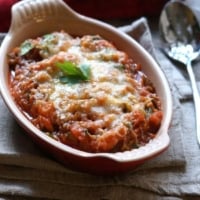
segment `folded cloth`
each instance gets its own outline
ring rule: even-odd
[[[184,169],[185,165],[185,157],[183,148],[181,120],[180,104],[175,92],[173,92],[174,106],[174,111],[172,123],[169,132],[171,143],[170,147],[161,155],[147,162],[136,170],[119,176],[107,177],[95,176],[73,171],[53,160],[43,152],[38,149],[37,145],[33,143],[23,130],[19,127],[3,103],[2,99],[0,99],[0,113],[1,117],[0,126],[1,133],[0,146],[0,194],[5,195],[10,195],[21,196],[50,199],[63,199],[67,195],[68,199],[93,199],[97,196],[100,199],[120,199],[124,198],[133,191],[138,191],[137,196],[143,195],[145,190],[163,194],[162,191],[157,191],[158,184],[154,188],[152,182],[160,182],[160,177],[157,175],[167,170],[175,172],[178,169]],[[153,47],[151,35],[146,18],[141,18],[129,25],[123,27],[119,27],[119,31],[124,31],[133,37],[158,60],[161,60],[160,64],[169,80],[172,91],[175,90],[172,77],[173,67],[163,56],[160,52],[156,52]],[[157,195],[151,195],[155,198]],[[153,174],[156,178],[152,177]],[[167,180],[166,176],[164,180]]]

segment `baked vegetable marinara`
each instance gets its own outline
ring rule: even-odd
[[[154,138],[160,126],[162,118],[162,113],[160,100],[152,83],[146,75],[142,72],[140,64],[138,64],[124,52],[119,50],[110,42],[98,35],[85,35],[81,37],[74,37],[63,31],[59,31],[44,35],[35,39],[26,39],[20,46],[15,48],[9,53],[8,58],[10,69],[10,87],[11,93],[15,101],[19,108],[34,125],[43,132],[58,141],[74,148],[89,152],[117,152],[129,150],[144,145]]]

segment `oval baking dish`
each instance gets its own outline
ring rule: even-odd
[[[168,129],[170,124],[172,113],[172,102],[170,89],[165,76],[160,68],[148,52],[133,39],[124,33],[109,25],[100,21],[83,16],[77,13],[70,8],[61,0],[53,1],[55,0],[27,0],[15,4],[12,8],[12,22],[9,31],[2,44],[0,51],[0,87],[2,96],[6,104],[18,122],[27,132],[31,138],[57,160],[75,169],[91,173],[111,174],[114,173],[121,172],[133,169],[140,164],[166,150],[170,141],[168,133]],[[140,63],[144,72],[150,79],[153,83],[162,105],[163,115],[161,126],[155,138],[145,145],[139,148],[128,151],[112,153],[90,153],[76,149],[58,142],[45,134],[34,126],[19,109],[15,103],[10,93],[9,86],[9,69],[7,56],[11,49],[17,46],[25,40],[29,38],[33,38],[59,30],[63,30],[72,35],[100,35],[108,40],[113,42],[117,48],[127,53],[136,63]]]

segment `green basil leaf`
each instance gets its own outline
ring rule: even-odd
[[[80,69],[84,78],[84,80],[88,80],[90,77],[91,72],[90,69],[90,65],[88,64],[82,64],[80,67]]]
[[[43,36],[43,41],[46,42],[50,42],[54,39],[54,35],[52,34],[47,34]]]
[[[68,61],[66,61],[62,63],[60,62],[56,63],[56,66],[65,74],[66,78],[64,78],[63,77],[61,82],[67,81],[65,82],[80,82],[80,80],[89,80],[90,76],[90,66],[87,64],[83,64],[79,67],[73,63]]]
[[[125,69],[123,68],[125,68],[123,64],[117,64],[113,66],[115,67],[113,68],[116,68],[120,70],[121,71]]]
[[[56,66],[62,70],[66,75],[81,76],[82,74],[80,70],[74,63],[67,61],[66,61],[62,63],[60,62],[56,63]]]
[[[80,83],[81,80],[77,77],[75,76],[62,76],[60,77],[59,78],[60,82],[65,84],[68,83],[69,84],[73,84]]]
[[[26,54],[31,50],[35,47],[34,46],[31,42],[32,41],[27,40],[23,42],[20,47],[20,56],[22,56]]]

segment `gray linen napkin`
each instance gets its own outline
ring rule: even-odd
[[[0,126],[1,133],[0,144],[0,195],[18,196],[23,197],[53,199],[66,199],[66,194],[68,199],[94,199],[95,196],[99,199],[120,199],[128,197],[133,191],[139,200],[145,193],[155,199],[157,198],[156,194],[152,194],[146,191],[151,191],[162,194],[162,191],[158,191],[157,183],[154,188],[152,182],[160,182],[160,177],[156,174],[167,171],[174,172],[178,169],[184,169],[185,164],[185,160],[182,137],[182,128],[180,122],[181,118],[180,105],[175,92],[174,95],[174,113],[171,127],[169,133],[171,140],[171,145],[163,154],[147,162],[136,170],[119,176],[107,177],[95,176],[70,170],[50,158],[35,145],[21,128],[17,124],[0,98],[0,113],[1,117]],[[159,60],[158,55],[153,48],[151,34],[147,22],[145,18],[141,18],[127,26],[121,27],[119,29],[126,32],[132,36],[150,52],[154,56]],[[170,83],[173,83],[172,76],[172,65],[165,62],[166,58],[163,58],[164,61],[160,63]],[[173,92],[175,89],[173,84],[170,85]],[[157,175],[152,178],[152,174]]]
[[[145,179],[145,182],[141,188],[149,190],[151,186],[150,190],[156,192],[165,196],[175,196],[181,199],[199,199],[200,197],[200,148],[197,143],[195,125],[195,121],[194,106],[192,98],[192,92],[190,82],[186,70],[184,67],[170,60],[166,60],[166,57],[159,51],[160,45],[158,37],[154,37],[154,44],[156,51],[156,55],[164,71],[167,64],[171,70],[171,79],[175,85],[173,92],[178,95],[179,99],[181,103],[181,108],[182,118],[179,122],[182,127],[182,132],[181,132],[183,140],[184,152],[186,160],[186,164],[184,168],[181,168],[172,170],[162,170],[156,171],[153,169],[148,171],[148,177],[145,170],[139,172],[134,176],[134,180],[139,179],[141,180]],[[182,2],[184,3],[193,10],[194,10],[200,22],[200,6],[199,1],[195,0],[187,0]],[[193,63],[194,67],[194,71],[199,87],[200,85],[200,73],[199,69],[200,65],[199,61]],[[142,181],[137,186],[141,185]]]

